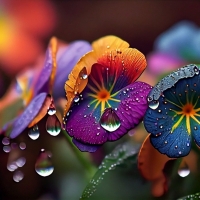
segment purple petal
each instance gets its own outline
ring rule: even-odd
[[[67,79],[69,74],[72,70],[75,65],[82,56],[88,52],[92,50],[91,46],[88,42],[84,41],[76,41],[67,46],[65,50],[60,50],[60,53],[58,50],[57,61],[58,59],[57,65],[57,69],[56,76],[54,84],[53,94],[54,98],[63,97],[65,97],[64,85]]]
[[[36,116],[39,112],[42,107],[45,100],[47,96],[47,93],[41,93],[35,97],[30,103],[19,117],[14,121],[13,128],[10,134],[10,138],[15,138],[27,128],[30,123]]]
[[[114,141],[120,138],[124,135],[130,130],[136,127],[143,119],[145,113],[148,107],[147,100],[147,96],[151,89],[151,86],[145,83],[141,82],[136,82],[129,85],[120,91],[118,95],[114,98],[119,98],[121,101],[118,106],[115,110],[117,115],[120,119],[121,123],[120,127],[115,131],[111,132],[108,135],[108,140],[110,141]]]
[[[52,51],[50,47],[48,47],[46,54],[45,63],[44,61],[44,66],[38,78],[37,82],[35,86],[34,95],[36,95],[42,92],[47,92],[48,94],[49,86],[49,81],[51,74],[53,65],[52,67]]]
[[[88,152],[92,153],[96,151],[101,145],[92,145],[86,144],[74,139],[74,137],[72,141],[80,151],[84,152]]]
[[[181,66],[185,64],[186,62],[186,61],[176,56],[167,54],[168,53],[164,53],[156,52],[158,53],[153,53],[148,55],[147,59],[148,63],[148,69],[151,70],[152,73],[157,74],[166,73],[176,69]]]

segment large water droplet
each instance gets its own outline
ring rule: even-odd
[[[43,149],[42,149],[38,158],[35,165],[35,170],[39,175],[44,177],[48,176],[52,174],[54,170],[54,168],[52,164],[50,155]]]
[[[35,125],[29,130],[28,135],[32,140],[37,140],[35,139],[39,138],[40,132],[39,134],[39,129],[37,125],[38,124]]]
[[[24,174],[20,171],[15,171],[13,175],[13,179],[15,182],[19,182],[24,178]]]
[[[112,132],[116,130],[120,127],[121,123],[119,118],[116,113],[112,108],[106,108],[104,112],[101,117],[100,122],[101,126],[106,130],[110,132]]]
[[[153,109],[153,110],[157,109],[159,105],[159,101],[155,100],[154,100],[150,102],[149,103],[149,108]]]
[[[49,134],[53,136],[56,136],[60,133],[61,129],[61,124],[56,115],[50,115],[52,116],[48,116],[46,123],[46,129]]]
[[[186,164],[185,162],[183,165],[182,163],[178,171],[179,176],[184,177],[188,176],[190,173],[190,171],[187,165]]]

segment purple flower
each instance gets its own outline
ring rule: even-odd
[[[87,151],[92,152],[96,151],[98,147],[108,141],[114,141],[119,139],[141,122],[147,107],[147,102],[146,98],[151,88],[148,84],[141,82],[134,82],[139,77],[146,67],[146,61],[144,55],[136,49],[129,48],[129,44],[119,38],[112,36],[106,36],[96,41],[92,44],[93,50],[84,56],[83,56],[69,75],[69,80],[66,82],[65,87],[67,99],[64,122],[66,131],[73,139],[74,144],[82,151]]]
[[[54,105],[54,101],[58,98],[64,97],[62,90],[64,83],[64,79],[66,79],[77,61],[79,60],[81,56],[91,50],[91,46],[88,42],[82,41],[77,41],[58,49],[57,53],[57,42],[56,38],[52,38],[52,39],[46,53],[46,57],[45,61],[44,66],[39,75],[35,77],[33,73],[32,75],[33,77],[21,77],[20,82],[20,87],[22,90],[22,96],[27,106],[21,114],[20,116],[16,117],[12,123],[12,132],[8,135],[12,138],[18,137],[17,136],[28,127],[32,127],[36,124],[48,113],[49,115],[46,126],[47,132],[52,132],[53,127],[55,132],[59,132],[57,130],[59,125],[58,120],[56,116],[56,109]],[[55,99],[53,98],[55,93]],[[58,59],[58,62],[55,60]],[[7,127],[6,125],[3,127]]]

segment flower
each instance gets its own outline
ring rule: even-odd
[[[195,142],[200,147],[200,136],[199,132],[200,128],[200,106],[199,95],[200,97],[199,84],[200,78],[198,66],[192,64],[181,68],[165,77],[156,85],[148,95],[149,107],[145,115],[144,120],[144,125],[146,129],[150,134],[150,139],[152,144],[160,153],[165,154],[169,157],[174,158],[182,157],[188,155],[191,149],[191,144],[193,138]]]
[[[0,3],[0,28],[1,32],[0,39],[0,60],[1,66],[3,70],[7,74],[12,76],[18,73],[23,69],[31,64],[35,63],[37,57],[43,53],[44,46],[41,41],[48,36],[52,31],[55,27],[56,17],[56,13],[53,4],[48,0],[42,1],[10,0],[2,0]]]
[[[144,55],[136,49],[129,48],[129,44],[117,37],[113,36],[106,36],[92,43],[93,50],[81,58],[70,74],[65,86],[67,101],[65,112],[64,123],[65,128],[68,133],[73,139],[73,143],[82,151],[94,152],[103,144],[107,141],[113,141],[117,140],[126,134],[128,130],[132,129],[142,121],[145,112],[147,108],[147,102],[146,97],[150,90],[151,86],[142,82],[135,82],[138,77],[139,77],[146,67],[146,61]]]
[[[47,49],[45,62],[43,67],[40,73],[30,73],[30,71],[26,72],[17,78],[17,83],[18,89],[21,93],[21,97],[24,101],[25,108],[19,116],[5,124],[3,130],[6,131],[11,124],[12,126],[12,130],[8,135],[12,138],[18,137],[17,136],[28,127],[33,127],[35,130],[35,126],[48,112],[49,116],[46,125],[47,132],[52,132],[52,122],[56,129],[60,129],[60,124],[56,116],[56,109],[53,101],[65,96],[64,91],[59,89],[64,85],[65,79],[71,71],[73,67],[82,55],[91,50],[91,46],[88,42],[84,41],[76,41],[68,45],[64,45],[58,47],[58,54],[57,51],[57,43],[58,43],[56,38],[52,38],[49,45]],[[59,82],[54,81],[59,78]],[[53,91],[60,90],[60,92],[55,92]],[[54,99],[54,92],[56,97]],[[54,130],[57,132],[60,130]]]
[[[200,53],[199,42],[200,38],[199,33],[200,30],[198,26],[193,23],[194,22],[184,20],[179,22],[160,35],[155,41],[154,46],[154,51],[147,56],[148,68],[153,74],[167,73],[189,63],[200,63],[199,53]]]

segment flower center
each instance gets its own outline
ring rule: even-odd
[[[101,90],[97,93],[98,100],[101,101],[105,101],[109,100],[110,96],[110,94],[107,90],[103,89]]]
[[[182,110],[184,115],[189,116],[191,116],[195,114],[195,111],[192,104],[188,103],[189,104],[184,105]]]

